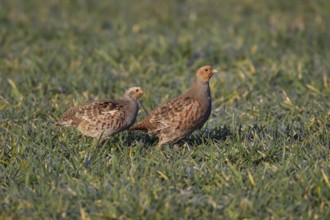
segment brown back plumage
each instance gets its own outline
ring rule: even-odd
[[[66,126],[70,126],[75,127],[79,125],[79,124],[82,120],[93,121],[97,120],[100,116],[100,118],[105,117],[108,112],[116,110],[121,111],[123,107],[118,103],[112,100],[107,100],[103,101],[94,101],[87,104],[80,105],[76,106],[70,108],[65,112],[63,118],[57,123]]]
[[[184,93],[180,96],[169,101],[157,107],[144,119],[139,123],[131,128],[130,130],[142,130],[159,137],[159,146],[169,142],[176,142],[200,127],[205,123],[209,116],[211,111],[211,99],[208,81],[215,71],[210,66],[206,66],[199,69],[196,75],[193,85]]]
[[[94,101],[90,103],[77,106],[71,108],[67,110],[64,114],[63,118],[57,123],[61,125],[74,127],[78,129],[83,135],[94,137],[99,137],[101,134],[103,138],[105,138],[128,128],[133,124],[136,118],[138,107],[137,100],[143,93],[142,89],[138,87],[133,87],[126,91],[124,98],[115,100]]]

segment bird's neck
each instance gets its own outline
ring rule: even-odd
[[[187,92],[190,95],[201,97],[209,97],[210,99],[210,91],[209,82],[202,82],[195,78],[193,82],[191,87],[190,88]]]
[[[137,111],[138,109],[138,103],[137,99],[132,98],[132,97],[127,96],[122,99],[126,104],[126,107],[132,110]]]
[[[132,102],[136,102],[137,100],[132,97],[131,97],[127,95],[125,95],[122,99],[126,101]]]

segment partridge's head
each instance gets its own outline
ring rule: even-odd
[[[218,71],[214,69],[210,66],[204,66],[202,67],[197,70],[196,77],[199,82],[207,83],[209,81],[213,74],[217,72]]]
[[[126,97],[130,98],[134,100],[136,100],[144,94],[144,91],[139,87],[133,87],[131,88],[130,88],[126,91],[125,96]]]

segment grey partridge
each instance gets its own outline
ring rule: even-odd
[[[132,87],[127,90],[125,94],[122,98],[113,100],[93,101],[87,104],[77,105],[79,106],[72,107],[65,112],[63,118],[56,124],[65,126],[74,127],[78,129],[83,135],[101,139],[102,142],[107,138],[117,133],[127,129],[133,125],[136,119],[139,108],[138,102],[138,98],[143,95],[143,90],[139,87]]]
[[[201,128],[210,116],[211,110],[211,99],[209,81],[213,74],[218,72],[210,66],[202,66],[197,72],[193,82],[190,88],[178,97],[168,101],[165,103],[157,107],[151,112],[140,122],[136,125],[129,129],[132,131],[137,130],[141,130],[157,136],[159,139],[158,148],[169,142],[173,143],[177,142],[197,129]]]

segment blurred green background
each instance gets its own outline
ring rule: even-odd
[[[133,219],[231,219],[253,218],[274,219],[281,218],[326,219],[330,217],[330,165],[329,161],[330,73],[330,2],[325,0],[303,1],[222,0],[153,1],[149,0],[133,1],[5,0],[0,0],[0,218],[34,219],[47,218],[97,219],[104,218]],[[54,124],[68,107],[94,99],[117,98],[130,86],[140,86],[147,92],[141,99],[148,110],[169,99],[176,96],[189,87],[195,72],[199,67],[208,64],[212,65],[219,71],[210,82],[213,101],[213,112],[208,122],[203,128],[186,139],[191,149],[174,150],[170,145],[159,151],[153,138],[141,133],[120,133],[101,148],[93,145],[91,140],[70,129],[53,128]],[[139,120],[145,114],[140,111]]]

